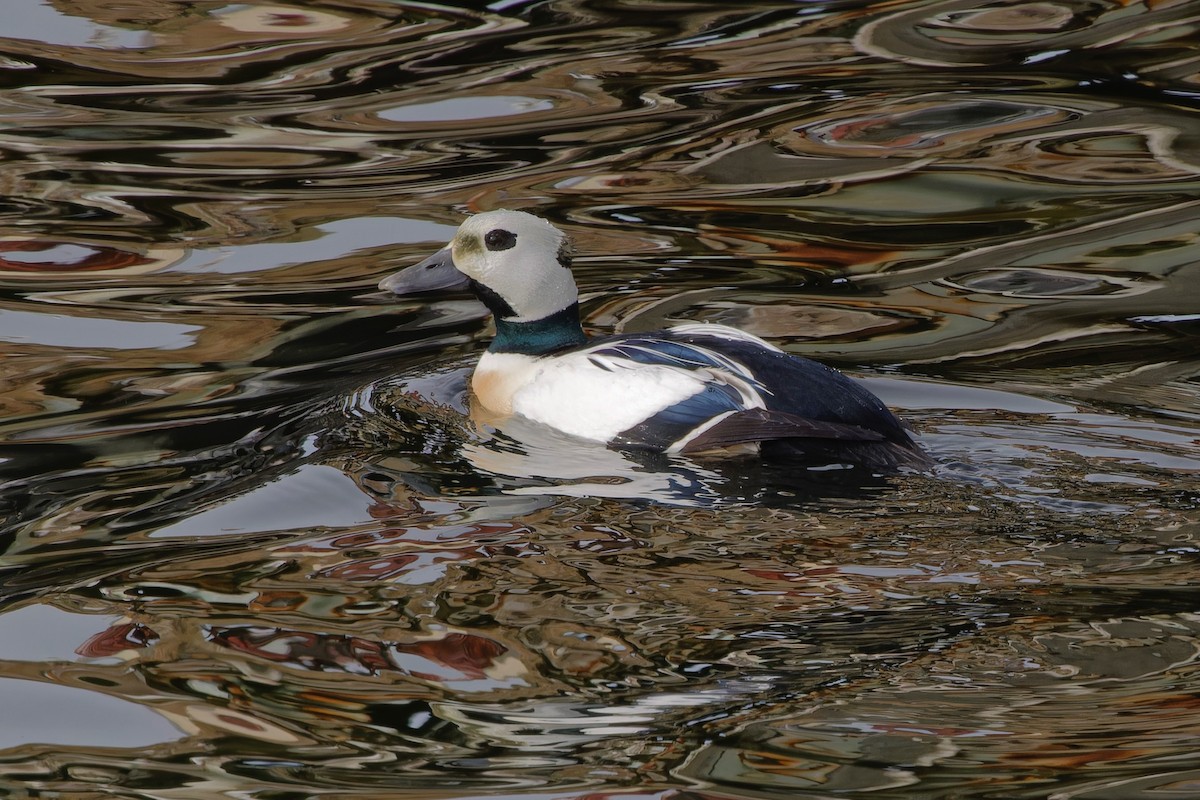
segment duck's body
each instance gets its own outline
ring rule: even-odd
[[[494,420],[517,414],[576,437],[619,447],[673,453],[693,453],[761,446],[764,454],[817,462],[848,462],[878,469],[926,463],[926,458],[896,417],[868,390],[835,370],[808,359],[792,356],[745,332],[722,325],[688,324],[653,333],[620,335],[589,341],[580,326],[576,287],[569,271],[569,250],[564,235],[543,220],[523,212],[497,211],[477,215],[464,222],[448,249],[381,282],[381,288],[402,294],[466,283],[494,313],[498,333],[471,376],[474,399]]]

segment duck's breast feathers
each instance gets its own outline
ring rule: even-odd
[[[608,443],[621,433],[670,408],[687,403],[695,396],[705,397],[710,376],[697,371],[669,366],[639,363],[583,348],[569,352],[539,359],[530,379],[512,394],[511,409],[518,414],[581,437]],[[730,389],[709,413],[737,407],[742,397],[736,389]]]
[[[545,355],[490,349],[478,362],[472,382],[478,400],[491,410],[501,413],[516,413],[592,440],[607,441],[622,431],[659,414],[673,415],[673,426],[699,423],[724,412],[763,405],[758,387],[744,377],[729,360],[692,345],[644,337],[616,337]]]

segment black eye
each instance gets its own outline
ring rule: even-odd
[[[512,248],[516,242],[516,234],[506,230],[497,228],[489,231],[485,234],[484,239],[487,248],[492,251],[500,251]]]

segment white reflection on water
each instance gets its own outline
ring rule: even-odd
[[[140,31],[133,31],[103,24],[83,17],[66,14],[53,7],[47,0],[5,0],[3,37],[51,43],[60,45],[112,49],[140,49],[150,46],[153,42],[152,34]]]
[[[325,527],[330,528],[348,527],[370,521],[364,497],[350,478],[334,468],[318,465],[305,465],[295,472],[268,483],[247,494],[232,498],[227,502],[186,518],[153,533],[156,538],[230,535],[281,530]]]
[[[75,649],[118,618],[84,614],[69,613],[53,606],[33,605],[0,615],[0,659],[16,661],[73,661],[79,659]]]
[[[380,112],[379,116],[388,120],[404,122],[431,122],[481,119],[523,114],[552,109],[554,105],[551,101],[515,96],[482,96],[478,97],[465,97],[420,104],[402,106]]]
[[[455,227],[426,221],[391,217],[353,217],[313,226],[318,235],[304,241],[245,244],[194,251],[185,259],[171,268],[175,272],[232,274],[270,270],[289,265],[304,264],[344,257],[349,253],[369,248],[408,243],[446,241],[454,234]]]
[[[149,709],[90,690],[26,680],[0,678],[0,707],[4,708],[0,727],[0,748],[16,747],[33,743],[101,747],[141,747],[175,740],[183,737],[179,730]]]
[[[1053,414],[1074,412],[1076,407],[1010,391],[944,383],[935,383],[887,378],[865,378],[860,381],[890,406],[902,409],[976,409],[1001,410],[1026,414]]]
[[[146,349],[177,350],[188,348],[196,342],[192,334],[204,330],[201,326],[170,323],[91,318],[0,309],[0,341],[35,344],[53,347],[134,350]]]
[[[466,442],[462,451],[465,458],[475,468],[491,474],[513,478],[526,483],[531,479],[547,483],[510,487],[506,491],[513,494],[549,494],[562,496],[615,498],[653,500],[674,505],[707,505],[720,496],[711,487],[723,481],[718,474],[684,458],[673,459],[668,470],[647,468],[624,454],[593,443],[569,438],[531,422],[513,418],[505,422],[506,441]]]

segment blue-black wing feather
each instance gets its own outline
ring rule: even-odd
[[[710,383],[697,393],[663,409],[617,435],[610,443],[616,446],[660,450],[668,450],[714,418],[743,408],[742,398],[738,392],[728,385]]]
[[[592,341],[585,348],[591,353],[647,365],[659,365],[685,369],[726,371],[756,388],[766,409],[747,409],[739,392],[728,384],[710,383],[705,390],[660,411],[622,433],[611,443],[618,446],[666,450],[721,414],[728,415],[695,438],[686,449],[729,446],[745,442],[764,442],[764,452],[795,458],[834,461],[847,458],[871,465],[891,467],[906,464],[924,464],[927,460],[899,420],[878,398],[854,380],[823,364],[762,346],[752,340],[707,333],[692,327],[682,330],[668,330],[645,334],[625,334]]]
[[[623,359],[644,365],[654,365],[694,369],[704,368],[727,369],[734,365],[714,351],[701,345],[680,341],[666,337],[631,334],[599,340],[590,344],[587,349],[594,354]]]
[[[767,409],[814,420],[849,424],[877,432],[887,440],[902,444],[911,444],[911,439],[900,420],[873,394],[859,383],[832,368],[808,359],[761,347],[750,341],[690,332],[677,334],[669,330],[662,334],[714,351],[739,364],[766,388],[764,399]]]

